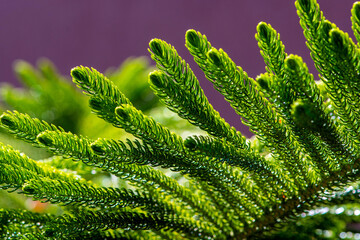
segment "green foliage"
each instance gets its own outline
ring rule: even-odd
[[[320,81],[315,81],[301,57],[287,53],[278,33],[271,25],[263,22],[259,23],[255,37],[266,65],[266,72],[253,79],[240,67],[236,65],[224,50],[213,47],[204,34],[190,29],[185,35],[186,47],[207,78],[229,103],[256,136],[249,140],[225,121],[209,102],[189,65],[180,57],[174,47],[159,38],[149,42],[149,51],[158,69],[153,71],[142,58],[129,60],[118,69],[103,74],[92,68],[80,66],[71,70],[72,81],[88,96],[88,104],[94,115],[87,114],[86,99],[58,74],[49,60],[40,62],[37,69],[24,62],[18,62],[14,68],[26,89],[3,86],[1,91],[3,102],[14,110],[3,112],[0,118],[3,142],[10,140],[9,134],[31,145],[30,154],[21,153],[9,145],[0,144],[0,185],[2,199],[18,199],[13,208],[0,209],[0,236],[5,239],[19,238],[28,239],[299,239],[332,239],[354,237],[357,231],[354,222],[359,222],[360,123],[358,124],[360,112],[359,45],[354,43],[348,35],[326,20],[315,0],[297,0],[295,4],[314,63],[319,72]],[[355,3],[351,12],[355,37],[360,40],[360,3]],[[158,106],[148,89],[153,92],[166,107],[184,120],[177,119],[162,107]],[[25,198],[31,198],[35,204],[50,203],[41,209],[42,204],[32,208],[22,202],[31,202]],[[45,148],[47,152],[34,160],[31,154]],[[144,88],[147,81],[151,88]],[[18,198],[12,192],[20,193]]]

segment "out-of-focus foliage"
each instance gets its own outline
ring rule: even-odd
[[[90,136],[98,136],[104,134],[110,134],[107,129],[109,124],[97,124],[100,122],[97,117],[93,115],[87,107],[88,103],[86,97],[72,85],[69,78],[59,74],[53,63],[46,59],[40,59],[35,67],[25,61],[19,60],[14,63],[14,71],[22,86],[16,87],[6,83],[1,85],[1,97],[3,109],[12,109],[21,112],[27,112],[30,116],[40,118],[46,121],[62,127],[64,130],[79,134]],[[153,69],[149,64],[147,58],[131,58],[127,60],[118,68],[111,68],[106,71],[106,76],[124,91],[139,109],[146,111],[155,107],[157,103],[157,99],[148,87],[147,80],[148,73]],[[96,128],[89,126],[97,126]]]

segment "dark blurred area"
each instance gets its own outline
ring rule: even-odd
[[[270,23],[280,34],[288,53],[298,54],[303,57],[310,70],[317,79],[317,74],[309,55],[302,32],[294,4],[294,0],[241,0],[217,1],[213,0],[193,1],[189,0],[175,1],[156,0],[152,1],[97,1],[93,0],[83,1],[50,1],[40,0],[36,1],[16,0],[15,1],[0,1],[0,82],[10,82],[19,86],[14,74],[12,65],[15,60],[21,59],[33,64],[42,57],[50,59],[56,66],[60,73],[68,76],[71,68],[78,65],[93,67],[101,72],[113,66],[118,66],[126,59],[131,56],[148,56],[148,42],[153,38],[161,38],[174,46],[182,57],[188,62],[198,77],[205,92],[214,106],[228,122],[246,135],[252,135],[240,123],[240,118],[205,79],[203,74],[196,65],[184,45],[184,37],[186,30],[192,28],[206,35],[214,47],[223,48],[235,62],[243,68],[252,78],[265,71],[265,66],[260,54],[254,36],[258,22],[263,21]],[[351,29],[350,12],[352,5],[355,1],[345,0],[317,0],[326,18],[333,22],[352,37]]]

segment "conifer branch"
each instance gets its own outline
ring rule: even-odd
[[[133,141],[126,139],[126,144],[122,141],[118,140],[108,139],[99,138],[91,144],[91,148],[96,155],[100,157],[104,158],[110,161],[117,161],[133,163],[144,165],[146,164],[154,166],[166,166],[167,162],[171,161],[168,155],[155,149],[148,145],[143,144],[136,139]]]
[[[184,151],[183,141],[181,137],[176,134],[171,132],[165,127],[158,123],[152,118],[145,115],[140,111],[130,105],[124,105],[126,104],[120,106],[115,109],[115,113],[117,118],[120,123],[120,127],[135,136],[143,140],[144,142],[154,146],[155,148],[162,149],[169,152],[175,156]]]
[[[337,111],[340,116],[342,121],[348,129],[351,136],[357,142],[359,138],[359,132],[356,120],[359,116],[359,103],[354,99],[358,98],[358,81],[357,65],[359,61],[359,51],[348,35],[339,30],[335,25],[325,20],[319,6],[315,0],[302,0],[295,3],[298,10],[298,14],[300,18],[300,23],[304,30],[304,34],[307,40],[307,44],[309,48],[316,67],[321,75],[321,78],[327,86],[331,98]],[[346,93],[347,96],[342,95]]]
[[[140,145],[140,142],[136,141],[132,142],[128,139],[125,146],[124,142],[104,139],[99,139],[90,145],[94,151],[98,156],[103,157],[111,161],[123,161],[132,163],[143,164],[149,164],[155,166],[159,165],[166,166],[166,165],[160,163],[163,161],[170,162],[174,159],[168,155],[154,149],[146,145]],[[221,218],[216,211],[210,212],[207,210],[212,208],[209,204],[204,201],[200,204],[196,204],[192,201],[190,201],[191,206],[197,208],[203,213],[205,217],[213,221],[217,222],[216,224],[218,225]]]
[[[224,239],[221,235],[216,235],[213,228],[205,224],[189,220],[185,220],[174,217],[175,218],[163,218],[156,215],[127,212],[118,212],[120,213],[112,212],[89,211],[76,217],[69,215],[63,215],[53,220],[46,231],[46,235],[49,237],[69,236],[78,234],[84,231],[92,231],[100,229],[103,230],[121,228],[127,228],[139,230],[142,229],[152,229],[157,230],[164,229],[170,229],[173,231],[177,231],[186,235],[189,237],[194,237],[199,236]],[[63,231],[55,233],[52,229],[57,227],[63,230]]]
[[[298,171],[299,167],[295,170],[295,166],[299,160],[299,144],[294,141],[295,137],[291,136],[291,130],[287,129],[284,123],[279,125],[280,118],[271,107],[267,100],[256,91],[254,80],[248,77],[246,73],[239,67],[235,65],[225,52],[214,49],[201,49],[193,50],[197,46],[189,44],[188,48],[192,54],[195,54],[194,59],[205,73],[208,79],[213,83],[216,90],[223,94],[225,98],[235,110],[236,112],[247,120],[246,124],[262,138],[270,148],[275,149],[277,153],[283,154],[287,151],[287,156],[281,156],[282,161],[284,161],[286,167],[296,175],[294,171]],[[192,42],[202,42],[207,41],[203,34],[192,35],[199,40]],[[286,144],[291,142],[293,147],[287,146],[281,146],[282,142]],[[307,166],[309,162],[302,158],[302,161],[305,161],[303,166]],[[306,176],[310,182],[315,181],[310,176]],[[202,46],[211,46],[211,43],[199,45]],[[302,176],[307,171],[300,169]],[[279,141],[279,136],[283,136],[284,140]],[[297,182],[301,179],[296,179]]]
[[[352,25],[352,29],[358,43],[357,45],[359,46],[360,38],[360,4],[359,2],[355,2],[351,10],[352,15],[351,17]]]
[[[13,134],[18,138],[25,141],[36,144],[36,136],[40,133],[46,130],[55,131],[63,131],[63,129],[61,128],[35,118],[31,118],[29,115],[20,113],[16,111],[7,111],[0,116],[1,126],[8,130],[12,134]]]
[[[277,81],[283,81],[284,75],[284,61],[287,56],[284,44],[280,40],[280,35],[273,29],[271,25],[263,22],[260,22],[257,27],[257,33],[255,37],[258,42],[258,45],[261,50],[260,52],[267,66],[266,69],[269,74],[277,75]],[[273,85],[272,84],[271,89],[278,92],[280,90],[279,86]]]
[[[196,77],[188,65],[181,58],[173,47],[160,39],[153,39],[149,45],[152,59],[156,61],[158,67],[161,71],[152,72],[149,76],[150,86],[154,92],[169,109],[175,112],[181,117],[186,119],[191,123],[199,127],[214,136],[223,137],[232,142],[242,147],[245,147],[245,138],[238,132],[221,118],[219,113],[213,109],[212,105],[208,101],[202,90]],[[196,34],[190,30],[186,35]]]
[[[109,229],[104,231],[100,230],[92,231],[86,231],[77,234],[77,238],[86,239],[86,240],[99,239],[105,239],[114,240],[118,239],[131,240],[149,240],[154,239],[159,240],[158,235],[148,230],[131,230],[115,229],[117,230],[111,229]],[[71,236],[66,236],[69,237]]]
[[[256,36],[263,56],[267,65],[268,72],[276,75],[273,81],[266,81],[272,85],[267,84],[267,88],[271,88],[274,93],[270,98],[273,102],[281,111],[282,116],[285,118],[293,130],[295,134],[299,136],[299,141],[310,150],[309,154],[312,159],[318,163],[322,171],[329,172],[329,166],[325,166],[323,158],[322,150],[318,150],[323,147],[319,144],[313,145],[315,136],[309,136],[308,129],[298,129],[298,125],[306,126],[315,129],[321,129],[328,128],[322,132],[328,142],[330,141],[332,144],[344,141],[337,135],[336,130],[333,126],[329,116],[325,116],[323,111],[322,100],[320,93],[311,74],[309,74],[306,65],[302,62],[301,58],[291,55],[288,58],[284,50],[284,46],[281,42],[279,36],[271,26],[264,23],[260,23],[257,28],[258,32]],[[306,119],[304,115],[291,116],[291,114],[302,109],[299,104],[299,99],[303,99],[309,102],[305,111],[320,112],[317,116],[318,120],[315,120],[315,115]],[[346,151],[342,146],[342,144],[338,144],[335,148],[338,154],[338,160]],[[338,163],[328,162],[327,164],[333,167]],[[329,140],[329,135],[333,135],[332,139],[339,138],[335,140]],[[327,125],[322,125],[325,120]],[[295,107],[297,110],[290,110]],[[316,124],[321,122],[321,126]],[[309,141],[308,138],[314,138]],[[286,81],[283,77],[286,76]],[[290,118],[295,117],[295,119]]]
[[[156,212],[166,212],[171,213],[173,212],[172,207],[164,202],[160,202],[151,196],[141,192],[123,188],[105,188],[95,187],[90,185],[77,183],[71,183],[60,180],[54,180],[46,178],[38,179],[34,178],[24,184],[22,189],[25,194],[32,195],[34,199],[39,200],[46,199],[45,202],[57,203],[65,205],[71,204],[74,205],[84,205],[90,207],[99,207],[103,208],[110,207],[120,207],[131,206],[132,208],[141,207]]]
[[[26,233],[29,239],[45,239],[41,233],[44,226],[56,216],[49,214],[42,214],[31,212],[26,210],[12,209],[0,209],[0,221],[1,225],[0,230],[0,236],[4,238],[9,237],[9,233],[13,233],[11,227],[16,226],[16,230],[22,234]],[[33,238],[30,236],[33,235]]]
[[[94,166],[100,167],[117,175],[125,170],[125,172],[130,172],[134,173],[137,172],[139,176],[143,176],[138,180],[144,179],[151,182],[153,181],[159,184],[169,190],[177,192],[178,196],[184,195],[184,190],[177,188],[175,182],[169,179],[165,181],[165,176],[159,175],[159,172],[155,174],[144,166],[131,167],[126,164],[118,164],[114,165],[114,162],[104,162],[103,159],[95,157],[91,150],[90,145],[91,140],[68,133],[55,131],[56,132],[49,132],[45,131],[38,135],[39,146],[47,147],[55,153],[81,160],[86,164]],[[38,120],[27,117],[28,122],[38,124],[38,129],[48,124],[44,122],[42,123]],[[198,201],[193,200],[190,193],[186,196],[187,201],[193,204]],[[136,179],[131,176],[122,173],[121,175],[127,176],[131,180]],[[39,131],[28,131],[35,134]],[[23,115],[18,115],[21,121]],[[16,187],[20,188],[20,185]],[[197,203],[195,206],[199,206]],[[19,130],[20,135],[22,134]],[[24,129],[28,130],[28,128]]]
[[[300,171],[300,176],[303,176],[306,180],[311,182],[315,181],[307,173],[305,169],[309,169],[311,165],[302,155],[300,151],[300,147],[291,133],[292,131],[286,127],[285,123],[279,124],[280,118],[265,99],[254,90],[252,79],[248,78],[246,73],[236,66],[227,55],[226,53],[221,50],[211,49],[208,54],[208,66],[206,74],[209,80],[213,82],[217,90],[221,92],[230,103],[237,113],[247,119],[247,123],[253,131],[258,131],[258,135],[267,142],[268,146],[276,151],[279,155],[286,167],[292,172],[293,176],[298,175],[296,172]],[[302,168],[295,167],[299,161],[303,161]],[[305,184],[298,178],[294,181],[298,184]],[[279,138],[283,138],[280,143]],[[298,158],[301,156],[301,160]],[[291,145],[286,145],[291,143]]]
[[[22,187],[22,186],[26,181],[34,178],[38,178],[38,177],[34,172],[30,171],[27,170],[21,167],[11,165],[2,163],[1,165],[0,163],[0,171],[1,175],[0,180],[0,188],[5,190],[10,188],[9,192],[12,192]]]
[[[105,76],[94,69],[90,69],[86,67],[80,66],[81,67],[76,67],[71,70],[71,74],[74,81],[80,89],[84,90],[86,94],[90,96],[89,104],[92,110],[101,118],[111,123],[116,124],[116,119],[113,114],[116,107],[122,104],[127,104],[132,105],[129,99],[119,90],[117,86],[108,79]]]
[[[155,148],[164,150],[165,152],[170,154],[172,158],[173,164],[172,168],[183,172],[184,173],[188,173],[192,176],[200,178],[202,180],[208,179],[209,183],[216,187],[219,191],[223,191],[227,199],[232,202],[240,197],[233,196],[229,197],[226,195],[232,195],[232,192],[225,193],[224,189],[228,188],[218,178],[223,178],[228,179],[231,184],[233,178],[236,180],[232,174],[228,174],[227,171],[223,171],[214,165],[212,167],[212,173],[208,171],[210,168],[209,164],[202,160],[203,165],[199,165],[198,159],[193,159],[190,157],[185,157],[185,150],[182,139],[178,136],[172,133],[161,125],[157,123],[151,118],[144,115],[138,110],[131,106],[127,105],[123,105],[115,109],[119,121],[123,124],[122,128],[137,137],[141,138],[144,142],[154,146]],[[252,210],[252,207],[248,208]],[[189,169],[191,170],[184,170]]]
[[[46,131],[38,136],[39,141],[45,146],[56,153],[80,160],[89,165],[98,167],[108,172],[112,173],[121,178],[123,178],[140,186],[141,187],[144,183],[151,187],[155,184],[164,189],[166,194],[172,194],[182,199],[196,209],[200,210],[207,218],[216,221],[216,216],[206,211],[212,207],[202,199],[199,198],[187,189],[181,186],[173,179],[166,176],[161,172],[153,169],[147,166],[128,164],[127,162],[117,161],[120,159],[114,159],[110,160],[99,157],[91,151],[90,144],[91,141],[83,137],[81,137],[68,133],[46,132]],[[98,151],[94,151],[98,153],[99,148],[94,148]]]
[[[341,160],[346,158],[348,162],[352,157],[350,152],[353,148],[349,142],[341,136],[338,130],[331,119],[331,117],[324,112],[320,92],[315,83],[311,74],[309,74],[306,65],[302,62],[301,58],[291,55],[286,60],[285,68],[289,83],[293,86],[292,90],[297,100],[292,103],[293,111],[292,113],[296,124],[303,128],[305,127],[319,134],[321,139],[327,143],[335,154],[338,162],[342,164],[347,164]],[[298,135],[301,135],[302,138],[306,138],[304,133],[301,134],[301,131],[296,130]],[[314,161],[321,161],[315,158]],[[327,163],[331,165],[335,163]]]
[[[71,74],[73,78],[73,80],[77,85],[81,89],[85,91],[88,95],[93,96],[97,96],[104,99],[112,101],[118,105],[126,103],[127,104],[131,104],[124,94],[120,92],[120,90],[108,79],[105,76],[94,69],[90,69],[86,67],[80,66],[81,67],[76,67],[71,70]]]
[[[354,203],[359,201],[360,145],[360,126],[358,122],[360,115],[359,43],[355,44],[347,34],[325,19],[316,0],[296,0],[295,4],[311,55],[320,74],[320,81],[316,81],[300,57],[287,53],[278,33],[268,23],[258,23],[256,38],[266,65],[266,72],[253,80],[221,49],[214,48],[204,35],[194,30],[186,31],[186,46],[207,78],[230,104],[243,121],[258,136],[248,140],[227,123],[210,104],[188,64],[180,57],[174,47],[160,39],[153,39],[149,45],[149,51],[158,68],[147,76],[150,87],[166,106],[196,127],[206,131],[210,135],[193,135],[185,139],[148,115],[134,107],[130,101],[118,88],[117,72],[110,74],[111,81],[95,69],[81,66],[72,69],[71,74],[76,85],[88,95],[90,108],[99,117],[139,139],[123,141],[111,138],[100,138],[95,141],[88,137],[65,131],[60,127],[15,111],[4,112],[0,117],[1,127],[14,136],[35,146],[48,149],[54,156],[36,161],[0,142],[0,188],[8,192],[17,191],[41,202],[57,203],[55,207],[64,211],[62,215],[38,214],[22,210],[0,210],[0,237],[26,239],[225,239],[253,239],[272,235],[273,239],[283,236],[284,231],[299,231],[305,222],[324,221],[335,218],[345,221],[359,221],[358,217],[341,212],[333,214],[332,210],[318,210],[317,207]],[[61,78],[50,63],[40,64],[38,71],[23,61],[16,65],[16,71],[26,86],[35,92],[48,94],[57,90]],[[352,27],[358,42],[360,38],[360,4],[354,3],[352,10]],[[15,97],[17,91],[10,87],[5,92],[9,103],[25,103],[24,108],[34,108],[36,103],[25,104],[30,97]],[[40,85],[45,78],[53,90],[42,89]],[[131,66],[126,75],[131,79],[138,75]],[[112,186],[102,183],[98,186],[94,184],[111,178]],[[278,233],[272,233],[287,222],[288,226]],[[305,218],[289,225],[291,219],[299,219],[299,215]]]
[[[99,139],[92,144],[93,149],[96,149],[96,153],[113,160],[121,160],[125,158],[125,162],[129,156],[135,157],[139,154],[140,149],[140,155],[135,159],[140,159],[142,162],[148,159],[153,159],[159,161],[162,156],[155,152],[139,148],[137,150],[134,145],[129,141],[127,143],[130,147],[131,154],[125,152],[129,152],[126,147],[122,142],[118,141],[111,141],[103,139]],[[230,171],[236,180],[233,186],[234,191],[238,188],[242,189],[243,192],[251,192],[250,198],[258,204],[263,205],[261,198],[258,197],[262,195],[256,185],[249,185],[252,183],[247,180],[247,176],[241,176],[241,174],[234,175],[236,174],[228,168],[227,171]],[[244,198],[237,193],[231,193],[231,190],[222,190],[226,196],[223,197],[234,204],[236,203],[233,201],[239,201],[248,206],[249,210],[253,211],[246,201],[240,199]],[[197,205],[196,207],[202,209],[205,216],[213,221],[216,221],[216,218],[219,218],[218,214],[214,215],[205,210],[211,207],[203,202],[201,206]],[[221,164],[218,164],[218,166],[214,165],[212,166],[213,171],[222,168]],[[139,147],[139,143],[135,141],[135,144]],[[163,160],[168,158],[165,154]],[[218,185],[221,183],[217,182],[218,183],[212,183]],[[141,152],[143,150],[147,152]]]
[[[19,171],[23,171],[24,175],[30,177],[23,180],[27,180],[33,178],[37,178],[40,176],[52,178],[59,179],[73,183],[78,181],[83,182],[87,182],[78,176],[68,173],[59,170],[44,164],[35,161],[29,158],[25,155],[15,150],[10,146],[6,146],[0,143],[0,164],[8,165],[9,168],[19,169]],[[14,173],[10,172],[3,177],[10,177],[11,174],[21,174],[16,172]],[[17,178],[22,179],[22,177],[14,177]]]
[[[195,168],[200,170],[188,172],[192,175],[200,177],[200,179],[206,179],[210,178],[213,183],[219,189],[223,189],[224,183],[219,181],[219,177],[228,179],[232,179],[234,176],[225,175],[220,172],[212,176],[203,166],[199,166],[198,163],[187,160],[181,152],[185,152],[181,138],[172,133],[167,129],[157,123],[151,118],[146,116],[130,105],[122,105],[116,108],[115,114],[116,112],[117,122],[111,117],[112,122],[115,126],[123,128],[130,133],[137,137],[141,138],[144,142],[154,146],[155,148],[164,149],[173,157],[173,169],[175,166],[177,170],[182,170],[189,168],[189,164],[195,164],[195,166],[190,168]],[[98,107],[98,114],[102,116],[103,107]],[[100,84],[106,85],[107,81],[103,79],[99,79],[99,81],[106,81]],[[110,113],[105,106],[106,114]],[[234,198],[227,198],[232,201]],[[226,193],[226,195],[231,195],[231,193]],[[97,103],[103,103],[102,100]]]
[[[202,136],[191,136],[186,139],[185,144],[191,151],[196,151],[205,156],[212,157],[208,160],[213,161],[225,162],[232,166],[237,166],[244,170],[254,174],[251,176],[258,185],[264,184],[269,185],[269,189],[274,188],[274,192],[279,193],[278,191],[283,188],[290,190],[292,185],[287,185],[292,181],[283,173],[279,167],[262,157],[252,152],[241,149],[239,149],[223,140],[214,139]],[[254,196],[259,196],[259,193],[255,193]],[[263,191],[268,192],[265,188]]]

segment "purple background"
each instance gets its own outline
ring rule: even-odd
[[[265,71],[263,62],[254,36],[258,22],[263,21],[270,23],[280,34],[288,53],[301,55],[308,64],[310,71],[317,74],[311,62],[296,12],[293,0],[226,0],[222,1],[208,0],[185,0],[171,1],[167,0],[117,1],[113,0],[105,1],[81,1],[65,0],[59,1],[38,0],[34,1],[22,0],[4,1],[0,1],[0,70],[1,82],[16,82],[12,69],[12,63],[17,59],[23,59],[33,64],[41,57],[46,57],[53,61],[61,73],[68,75],[72,67],[79,65],[90,66],[102,71],[111,66],[117,66],[129,56],[149,56],[147,49],[149,41],[153,38],[160,38],[172,44],[183,58],[191,65],[212,104],[230,124],[247,134],[240,124],[240,119],[223,99],[205,79],[184,46],[184,35],[187,29],[193,28],[206,35],[214,47],[223,48],[235,62],[253,77]],[[317,0],[321,8],[327,18],[352,36],[351,30],[350,11],[354,0]]]

